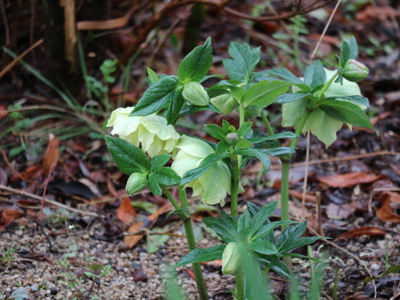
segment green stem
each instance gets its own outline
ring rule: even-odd
[[[274,131],[267,117],[266,116],[265,110],[261,110],[261,117],[266,127],[269,134],[270,135],[274,135]]]
[[[161,185],[160,185],[162,190],[164,194],[169,200],[175,209],[176,210],[180,209],[179,205],[178,204],[174,198],[166,187],[167,186]]]
[[[207,291],[207,287],[203,276],[200,263],[193,263],[193,270],[195,275],[195,279],[199,293],[200,299],[203,300],[207,300],[209,299]],[[188,244],[189,250],[193,250],[196,249],[196,244],[191,219],[187,218],[188,219],[183,220],[185,229],[186,236]],[[178,190],[179,190],[180,201],[181,203],[181,208],[188,208],[188,201],[186,191],[184,186],[179,186]]]
[[[330,80],[326,82],[322,89],[322,90],[319,91],[317,95],[317,98],[320,99],[322,98],[325,92],[334,81],[334,79],[335,81],[337,77],[339,74],[337,70],[334,75],[329,79]]]
[[[240,167],[239,156],[234,154],[233,156],[232,154],[233,168],[233,172],[231,180],[232,180],[231,195],[231,214],[234,218],[238,216],[238,199],[239,189],[240,171]]]
[[[282,165],[281,176],[281,221],[287,221],[290,219],[289,216],[289,177],[290,165],[292,157],[292,153],[281,158]],[[300,135],[309,114],[303,114],[303,115],[297,124],[295,134]],[[284,262],[287,267],[291,271],[292,268],[291,259],[290,257],[284,257]],[[297,143],[298,138],[293,138],[290,144],[290,147],[295,147]],[[288,228],[289,225],[285,224],[287,225],[282,225],[282,231]]]
[[[236,300],[245,300],[245,292],[244,279],[244,275],[242,271],[240,270],[235,274],[236,284]]]

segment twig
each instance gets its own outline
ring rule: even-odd
[[[277,16],[269,16],[255,17],[241,13],[225,6],[230,1],[201,0],[175,0],[167,4],[149,20],[144,28],[142,28],[138,37],[134,41],[130,48],[123,54],[118,63],[120,65],[126,63],[129,59],[144,42],[145,42],[148,35],[155,27],[157,27],[167,14],[171,11],[179,7],[191,4],[198,4],[211,5],[216,7],[228,14],[243,19],[260,22],[271,21],[277,21],[291,18],[297,15],[303,15],[309,12],[333,3],[336,0],[330,0],[320,3],[320,0],[315,1],[301,10],[297,10],[293,12],[284,14]]]
[[[79,210],[68,206],[63,204],[56,201],[51,200],[47,198],[43,198],[34,194],[21,190],[16,189],[2,185],[0,185],[0,190],[3,190],[18,194],[24,196],[39,200],[42,200],[47,203],[72,211],[80,214],[87,215],[95,217],[98,217],[98,214],[91,212]]]
[[[313,52],[311,56],[311,59],[313,59],[314,55],[315,55],[326,32],[333,18],[333,17],[341,2],[341,0],[338,0],[337,3],[332,12],[324,29],[321,35]]]

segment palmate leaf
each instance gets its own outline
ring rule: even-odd
[[[274,134],[269,136],[265,136],[248,138],[247,140],[255,144],[267,141],[274,141],[280,139],[284,139],[289,138],[291,139],[296,138],[299,136],[291,132],[282,132],[280,133]]]
[[[256,158],[260,160],[263,163],[264,167],[264,171],[265,173],[269,171],[271,165],[271,161],[267,154],[266,153],[267,149],[248,148],[246,149],[240,149],[235,151],[235,154],[248,156],[248,157],[252,158]]]
[[[129,116],[145,116],[159,111],[168,105],[168,104],[172,99],[175,94],[175,90],[178,86],[179,82],[176,76],[167,76],[160,79],[149,87],[144,93],[138,103],[135,107],[134,111]]]
[[[273,255],[278,253],[278,252],[274,244],[271,242],[264,240],[259,239],[259,240],[252,241],[251,243],[248,243],[248,248],[257,253],[265,255]]]
[[[231,216],[227,215],[226,213],[222,211],[221,218],[211,217],[207,217],[203,219],[204,223],[226,242],[230,243],[231,242],[240,242],[240,238],[237,231],[237,220]]]
[[[241,101],[244,108],[245,107],[254,106],[258,108],[265,108],[274,102],[277,97],[285,93],[292,84],[293,83],[278,80],[270,81],[265,80],[260,82],[253,85],[248,89],[246,91],[242,97]]]
[[[347,101],[357,105],[361,105],[367,107],[369,107],[369,99],[365,97],[357,95],[352,95],[354,96],[340,96],[334,97],[324,98],[324,101],[331,101],[336,100],[343,101]]]
[[[270,255],[265,255],[259,254],[261,255],[257,255],[257,260],[261,263],[265,265],[274,271],[278,274],[285,277],[289,279],[292,279],[291,273],[284,263],[279,260],[276,256]]]
[[[310,65],[306,67],[304,77],[304,81],[306,85],[310,87],[311,91],[313,91],[317,88],[324,84],[326,80],[326,74],[322,64],[321,61],[317,60]]]
[[[287,103],[306,98],[311,96],[313,95],[309,92],[296,92],[298,93],[289,94],[285,94],[281,95],[276,99],[274,103],[282,104]]]
[[[254,234],[258,231],[269,217],[275,210],[278,204],[278,201],[273,201],[264,206],[260,208],[254,216],[253,216],[250,228],[251,228],[250,233],[250,238],[253,238]]]
[[[132,144],[122,139],[117,137],[105,136],[106,143],[109,150],[115,162],[121,171],[127,175],[131,175],[133,173],[144,173],[148,172],[150,168],[150,164],[147,157],[143,151],[139,148]]]
[[[156,174],[156,179],[158,183],[167,186],[176,185],[180,183],[181,177],[172,169],[167,167],[163,167],[155,173],[153,174]]]
[[[185,102],[185,101],[182,95],[183,87],[183,86],[176,88],[171,95],[171,100],[167,109],[166,117],[168,125],[169,124],[175,124],[177,120],[178,120],[182,113],[181,110]]]
[[[169,154],[160,154],[155,156],[154,156],[151,161],[151,166],[150,171],[155,172],[162,168],[169,160],[171,157],[171,155]]]
[[[229,54],[231,55],[232,59],[223,59],[223,64],[227,72],[230,79],[234,79],[243,82],[247,82],[251,73],[260,60],[260,48],[251,49],[247,43],[243,43],[241,44],[233,42],[230,46],[228,50]]]
[[[268,73],[269,75],[278,77],[286,81],[291,82],[295,84],[304,84],[303,80],[302,80],[296,76],[286,68],[275,68],[273,69],[268,71]]]
[[[226,246],[225,244],[207,248],[197,248],[193,250],[192,250],[182,257],[175,266],[176,267],[182,266],[187,264],[199,262],[206,262],[221,259],[222,257],[223,252]]]
[[[355,126],[366,128],[374,129],[368,117],[362,109],[358,105],[351,103],[347,101],[342,101],[335,99],[337,100],[331,101],[325,100],[321,101],[321,105],[320,107],[325,113],[333,118],[343,122],[348,123]]]
[[[195,48],[184,58],[179,66],[178,71],[178,78],[181,83],[187,83],[191,81],[198,81],[202,80],[207,73],[212,63],[212,55],[211,40],[209,37],[204,44]]]

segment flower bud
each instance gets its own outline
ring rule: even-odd
[[[342,71],[342,76],[346,79],[353,82],[357,82],[362,80],[368,75],[369,71],[367,67],[363,64],[358,61],[353,59],[349,59],[346,64]]]
[[[238,105],[237,101],[230,95],[228,94],[223,94],[218,96],[211,98],[211,103],[224,115],[229,115]]]
[[[235,242],[230,242],[225,248],[222,257],[222,273],[225,274],[235,274],[238,270],[240,266],[240,263],[241,249],[239,244]]]
[[[233,132],[229,133],[225,136],[225,141],[230,145],[236,145],[239,141],[239,137],[237,133]]]
[[[147,178],[146,174],[140,173],[132,173],[128,179],[128,180],[126,184],[126,191],[128,195],[131,195],[135,193],[140,191],[147,186]]]
[[[199,106],[207,106],[210,101],[210,99],[206,91],[202,85],[200,83],[196,82],[190,82],[186,84],[185,85],[182,94],[183,98],[188,102],[194,105]]]

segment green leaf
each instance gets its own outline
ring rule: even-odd
[[[175,123],[180,117],[182,113],[181,110],[185,102],[185,101],[182,95],[183,87],[184,86],[181,86],[176,89],[172,94],[170,103],[167,109],[166,119],[167,119],[168,124],[175,124]]]
[[[292,154],[296,152],[295,151],[293,148],[287,147],[275,147],[277,148],[268,149],[264,149],[265,153],[271,156],[280,156],[288,154]]]
[[[266,151],[267,149],[248,148],[246,149],[241,150],[237,150],[236,149],[235,154],[241,155],[245,155],[248,156],[252,158],[257,158],[263,163],[264,167],[264,171],[265,173],[269,171],[271,163],[270,159],[266,153]]]
[[[282,132],[273,135],[267,136],[258,137],[250,138],[246,139],[254,144],[263,142],[268,141],[274,141],[274,140],[290,138],[291,139],[296,138],[299,136],[291,132]]]
[[[115,162],[121,171],[127,175],[131,175],[133,173],[147,173],[150,168],[150,164],[146,155],[141,149],[130,143],[122,139],[117,137],[105,136],[106,143],[109,150]]]
[[[369,99],[365,97],[357,95],[352,95],[354,96],[341,96],[325,98],[323,99],[328,101],[328,100],[332,101],[336,100],[343,101],[347,101],[357,105],[361,105],[367,107],[369,107]]]
[[[279,259],[272,255],[258,255],[257,260],[265,265],[274,271],[278,274],[289,279],[292,279],[291,273],[284,263],[279,260]]]
[[[133,111],[129,116],[145,116],[157,112],[165,107],[172,99],[175,94],[175,90],[179,83],[175,76],[167,76],[162,78],[152,85],[146,90]]]
[[[265,80],[255,84],[250,87],[244,94],[241,101],[243,107],[254,106],[258,108],[264,108],[273,103],[277,97],[281,95],[286,92],[291,84],[290,82],[280,81],[279,80],[269,81]]]
[[[351,37],[348,42],[350,54],[349,57],[351,59],[356,59],[358,55],[358,47],[356,39],[353,37]]]
[[[253,216],[251,226],[250,235],[250,239],[257,232],[269,217],[275,210],[278,204],[278,201],[273,201],[264,206],[259,209],[257,213]]]
[[[274,244],[268,241],[262,240],[256,240],[248,244],[248,247],[252,250],[260,254],[266,255],[270,255],[277,254],[277,250]]]
[[[228,215],[224,212],[222,210],[222,216],[221,218],[211,217],[207,217],[203,219],[203,220],[207,227],[211,228],[218,236],[226,242],[228,243],[233,242],[240,242],[240,239],[237,232],[237,222],[233,217]]]
[[[211,66],[213,57],[212,56],[211,39],[207,38],[206,42],[201,46],[194,48],[182,61],[178,68],[178,78],[181,83],[186,83],[192,81],[198,81],[202,80],[209,70],[210,66]]]
[[[223,59],[223,64],[228,74],[229,78],[241,81],[248,82],[249,77],[251,73],[260,60],[260,47],[251,50],[248,44],[246,43],[239,44],[239,43],[232,42],[228,50],[229,54],[231,55],[232,59]]]
[[[321,105],[320,107],[325,113],[333,118],[343,122],[348,123],[355,126],[366,128],[374,129],[368,117],[365,113],[360,107],[355,104],[345,101],[336,100],[334,101],[330,100],[330,101],[325,100],[321,101]]]
[[[151,192],[155,195],[161,196],[162,195],[162,191],[160,186],[158,182],[157,174],[155,173],[150,173],[148,177],[148,185],[150,189]]]
[[[289,103],[298,100],[306,98],[312,96],[312,94],[308,92],[296,92],[298,93],[289,94],[285,94],[281,95],[276,99],[274,103],[282,104],[285,103]]]
[[[223,154],[230,149],[231,145],[230,145],[225,141],[223,140],[219,142],[216,147],[215,152],[217,154]]]
[[[167,167],[163,167],[155,173],[153,174],[156,174],[156,179],[158,183],[167,186],[176,185],[180,183],[181,179],[181,177],[172,169]]]
[[[245,239],[248,234],[248,232],[251,220],[249,211],[247,210],[245,210],[243,214],[239,217],[237,225],[237,230],[242,239]]]
[[[271,70],[267,73],[270,75],[278,77],[286,81],[291,82],[297,84],[304,84],[303,80],[302,80],[296,76],[286,68],[275,68]]]
[[[147,67],[148,79],[149,85],[151,85],[158,81],[159,79],[159,77],[151,68]]]
[[[155,172],[162,168],[169,160],[171,157],[171,155],[169,154],[161,154],[154,156],[151,161],[151,166],[150,170],[151,172]]]
[[[243,137],[251,131],[251,128],[253,124],[253,122],[249,121],[247,121],[243,123],[237,131],[238,135],[241,137]]]
[[[194,169],[187,171],[183,176],[181,181],[181,185],[184,185],[198,178],[203,174],[215,163],[220,160],[221,160],[226,157],[226,154],[218,154],[212,153],[202,160],[202,161],[198,167]]]
[[[326,237],[320,237],[316,236],[318,237],[311,237],[297,238],[292,240],[290,244],[285,245],[285,247],[279,248],[279,252],[282,253],[286,253],[293,250],[303,246],[311,244],[320,239],[326,239]]]
[[[219,140],[223,140],[225,137],[227,133],[227,132],[217,125],[215,124],[208,124],[206,125],[205,126],[205,131],[213,137]]]
[[[222,254],[226,246],[225,244],[207,248],[197,248],[192,250],[181,258],[177,264],[174,266],[177,267],[182,266],[187,264],[201,262],[205,262],[210,261],[217,260],[222,258]]]
[[[349,44],[345,41],[343,41],[342,46],[340,53],[339,61],[340,67],[344,68],[347,62],[351,57],[350,58],[351,53]]]
[[[296,223],[295,221],[290,221],[283,221],[271,222],[263,226],[250,237],[254,240],[262,238],[266,235],[272,232],[273,229],[279,226],[291,224]]]
[[[326,74],[322,64],[321,61],[317,60],[310,65],[306,67],[304,76],[304,80],[305,84],[309,86],[311,90],[312,91],[324,84],[325,84],[326,80]]]

